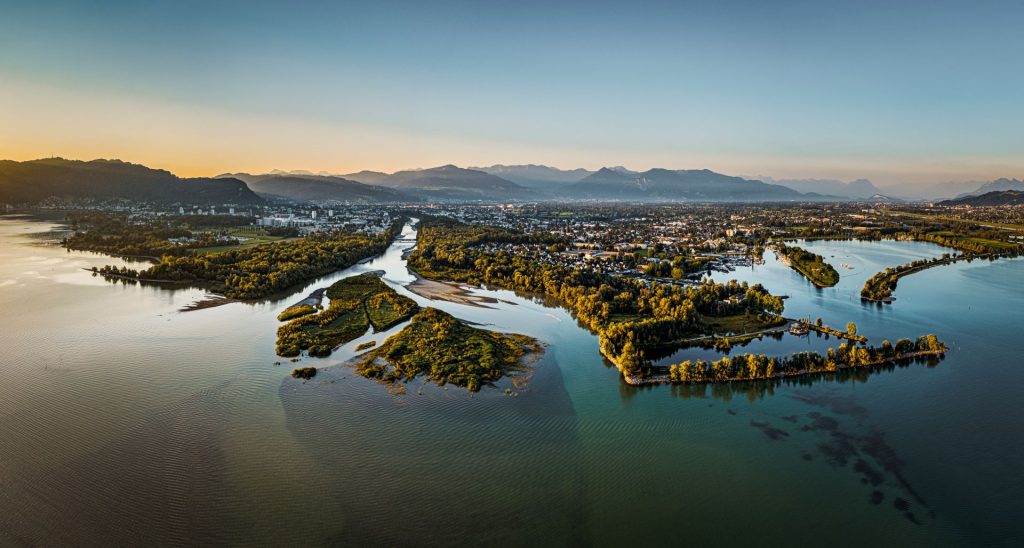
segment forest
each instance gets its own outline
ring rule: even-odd
[[[780,242],[776,248],[780,255],[789,266],[801,274],[818,287],[833,287],[839,282],[839,274],[834,267],[826,262],[823,257],[796,246],[787,245]]]
[[[192,232],[199,224],[191,217],[176,217],[158,220],[133,221],[125,214],[101,212],[77,212],[66,215],[73,233],[62,241],[62,245],[69,249],[98,252],[114,255],[158,258],[165,255],[176,256],[188,255],[198,248],[237,244],[238,240],[228,237],[223,237],[207,232]],[[208,216],[207,221],[219,225],[221,216]],[[234,217],[233,220],[252,220],[245,217]]]
[[[561,301],[583,326],[598,334],[602,353],[627,374],[639,374],[649,367],[644,354],[656,348],[676,344],[687,337],[712,331],[706,317],[749,314],[767,319],[782,313],[783,302],[759,285],[750,286],[732,281],[724,285],[708,281],[699,285],[686,287],[671,284],[647,283],[633,278],[604,274],[588,269],[566,267],[541,261],[534,257],[509,254],[503,251],[484,253],[472,247],[482,242],[521,242],[529,239],[543,244],[544,235],[527,235],[488,227],[470,226],[444,219],[425,219],[419,229],[419,246],[409,257],[409,266],[425,277],[479,285],[483,284],[549,296]]]
[[[313,234],[294,240],[288,240],[200,255],[164,255],[157,264],[143,270],[107,266],[97,270],[101,274],[113,277],[125,277],[153,281],[184,283],[203,287],[213,292],[235,299],[254,299],[263,298],[331,272],[351,266],[363,259],[383,252],[400,231],[402,223],[399,219],[388,231],[375,235],[339,230]]]
[[[742,381],[747,380],[762,380],[788,376],[825,373],[853,367],[869,367],[918,357],[943,355],[948,349],[935,335],[925,335],[914,341],[902,338],[894,345],[887,340],[877,347],[858,346],[854,344],[842,343],[836,348],[829,348],[825,355],[815,352],[803,352],[780,358],[751,354],[728,356],[712,362],[688,360],[669,367],[668,378],[669,382],[688,383]]]
[[[433,308],[425,308],[414,316],[410,324],[397,334],[390,337],[380,346],[361,357],[356,369],[359,374],[386,383],[410,381],[421,375],[439,385],[451,384],[475,391],[498,380],[505,375],[522,367],[521,359],[526,355],[543,349],[538,341],[525,335],[500,333],[472,327],[448,314]]]

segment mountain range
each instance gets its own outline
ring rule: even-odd
[[[24,162],[0,161],[0,203],[21,204],[36,203],[51,197],[131,200],[147,202],[194,204],[250,204],[263,202],[263,197],[299,201],[365,203],[408,203],[425,201],[498,202],[556,200],[628,201],[635,202],[705,201],[716,202],[823,201],[859,200],[872,202],[897,200],[883,194],[866,178],[847,182],[828,179],[754,179],[730,176],[704,169],[692,170],[651,169],[640,173],[618,166],[592,171],[584,169],[563,170],[543,165],[497,165],[481,168],[462,168],[452,165],[394,172],[362,171],[345,175],[322,172],[276,170],[265,174],[231,173],[211,178],[180,178],[166,171],[115,160],[76,161],[54,158]],[[1024,190],[1024,180],[1000,179],[983,184],[960,197],[975,196],[995,191]]]
[[[115,160],[76,161],[59,158],[50,158],[21,162],[0,159],[0,203],[17,204],[34,204],[49,198],[62,198],[108,200],[114,199],[171,204],[256,204],[264,201],[251,191],[243,181],[232,178],[180,178],[166,171]]]
[[[602,169],[567,187],[564,194],[575,197],[596,200],[658,201],[786,201],[801,200],[802,194],[787,187],[720,174],[709,170],[682,170],[652,169],[641,173],[627,172],[606,168]]]
[[[885,194],[868,179],[859,179],[847,182],[833,179],[774,179],[770,177],[757,177],[764,182],[784,186],[802,193],[815,193],[828,196],[835,196],[845,198],[864,199]]]
[[[269,174],[257,175],[242,173],[218,175],[218,178],[235,178],[243,181],[255,192],[270,198],[284,198],[296,201],[314,201],[327,202],[332,201],[366,203],[397,202],[414,202],[416,198],[390,188],[366,184],[340,177],[330,175],[298,174],[294,172],[273,172]]]
[[[346,177],[360,182],[394,189],[415,197],[427,200],[458,201],[509,201],[542,199],[543,195],[505,179],[480,170],[461,168],[451,164],[428,169],[400,171],[389,175],[382,173],[364,171],[347,175]]]
[[[1017,179],[1001,178],[983,184],[973,191],[959,194],[956,198],[961,198],[973,196],[979,196],[993,192],[1004,191],[1024,191],[1024,181]]]
[[[543,165],[530,164],[522,165],[499,165],[471,168],[503,178],[528,188],[543,191],[550,191],[566,185],[578,182],[595,172],[581,168],[564,170]]]
[[[972,194],[945,201],[939,202],[939,205],[952,206],[960,205],[977,206],[1024,205],[1024,190],[995,190],[978,195]]]

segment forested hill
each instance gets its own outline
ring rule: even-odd
[[[145,202],[195,204],[255,204],[264,201],[238,179],[180,178],[169,172],[116,160],[79,161],[52,158],[21,162],[0,159],[0,203],[17,204],[34,204],[52,197],[61,198],[108,200],[121,199]]]
[[[279,196],[297,201],[331,201],[368,203],[391,202],[415,202],[416,198],[390,188],[365,184],[340,177],[317,175],[302,175],[280,174],[253,175],[245,173],[221,175],[217,178],[235,178],[243,181],[255,192],[267,195]]]
[[[1003,191],[994,191],[979,195],[973,195],[945,201],[939,202],[939,205],[952,206],[960,205],[981,206],[1018,205],[1024,204],[1024,191],[1009,190]]]

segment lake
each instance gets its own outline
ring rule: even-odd
[[[819,290],[767,253],[765,264],[713,277],[761,283],[774,294],[787,295],[786,316],[818,318],[840,329],[852,320],[872,342],[935,333],[953,349],[943,361],[826,378],[710,386],[628,386],[598,352],[597,340],[560,307],[506,291],[474,290],[499,301],[482,307],[426,300],[405,288],[413,280],[401,256],[416,242],[412,226],[383,256],[315,281],[283,299],[181,312],[205,292],[107,282],[82,269],[124,261],[54,246],[54,223],[0,216],[0,388],[0,544],[85,545],[276,544],[723,545],[1020,545],[1024,540],[1024,423],[1017,414],[1024,375],[1016,345],[1024,327],[1024,261],[957,263],[902,278],[893,305],[863,304],[858,295],[864,280],[883,268],[944,252],[938,245],[910,242],[808,242],[800,244],[834,264],[843,278],[836,287]],[[298,361],[323,369],[306,384],[289,377],[293,364],[274,355],[276,314],[315,289],[352,274],[377,270],[401,293],[491,329],[529,334],[548,344],[531,383],[515,398],[494,387],[477,393],[414,382],[398,397],[343,366],[358,343],[387,336],[370,334],[340,348],[331,358]],[[780,354],[837,343],[820,338],[787,336],[734,350]],[[692,348],[670,358],[677,361],[706,352]]]

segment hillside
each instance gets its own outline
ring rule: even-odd
[[[607,168],[602,169],[565,189],[566,194],[579,198],[638,201],[785,201],[800,200],[803,196],[798,192],[788,188],[721,174],[708,170],[681,170],[653,169],[640,173],[623,172]]]
[[[387,173],[367,170],[363,170],[358,172],[349,174],[342,175],[340,176],[348,180],[357,181],[365,184],[374,185],[379,185],[391,175]]]
[[[232,177],[242,180],[254,191],[261,194],[278,196],[297,201],[316,201],[321,202],[330,201],[368,203],[416,201],[416,199],[390,188],[365,184],[336,176],[279,174],[253,175],[245,173],[221,175],[217,177]]]
[[[538,199],[539,195],[534,191],[502,178],[477,170],[460,168],[453,165],[446,165],[441,167],[419,170],[400,171],[382,178],[373,172],[371,177],[358,174],[352,174],[367,179],[377,179],[377,184],[430,200],[471,201],[494,201]]]
[[[120,199],[144,202],[195,204],[255,204],[264,201],[240,180],[231,178],[221,179],[198,178],[194,179],[182,179],[167,171],[115,160],[94,160],[86,162],[59,158],[21,162],[0,159],[0,202],[12,204],[34,204],[51,197],[101,200]]]
[[[831,179],[774,179],[765,177],[757,179],[766,183],[784,186],[802,193],[816,193],[821,195],[860,199],[870,198],[885,194],[876,187],[872,182],[866,179],[859,179],[847,182]]]
[[[528,188],[544,191],[555,190],[562,186],[578,182],[594,172],[580,168],[569,170],[563,170],[547,166],[534,164],[520,165],[499,165],[485,167],[473,168],[508,180]]]
[[[974,196],[979,196],[993,192],[1006,191],[1024,191],[1024,180],[1004,178],[1000,178],[983,184],[973,191],[960,194],[956,196],[956,199]]]
[[[990,206],[1013,205],[1024,205],[1024,191],[1018,190],[1005,190],[988,192],[980,195],[973,195],[940,202],[937,205],[952,206],[964,205],[971,206]]]

